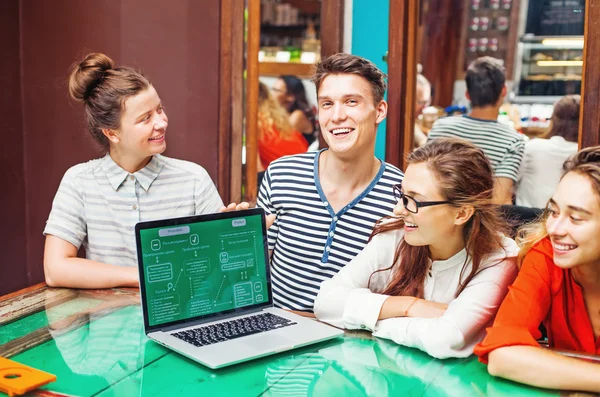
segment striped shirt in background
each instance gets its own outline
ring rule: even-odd
[[[44,235],[52,235],[60,238],[79,248],[83,243],[87,259],[120,266],[137,266],[137,260],[135,238],[135,226],[137,222],[216,212],[221,208],[222,202],[214,185],[207,172],[200,166],[194,163],[155,155],[143,170],[131,174],[118,166],[108,154],[102,158],[94,160],[71,167],[65,174],[54,199],[51,212],[44,231]]]
[[[276,222],[268,230],[269,249],[274,251],[271,260],[271,271],[274,303],[276,307],[309,312],[313,312],[313,304],[322,281],[330,278],[355,257],[365,246],[376,221],[391,214],[396,202],[393,196],[392,185],[402,182],[403,174],[399,169],[383,162],[376,177],[366,190],[336,214],[328,203],[320,185],[318,173],[318,162],[320,151],[284,157],[273,162],[267,170],[260,189],[257,204],[268,213],[277,214]]]
[[[517,181],[524,152],[525,138],[509,126],[492,120],[477,119],[467,116],[451,116],[437,120],[429,133],[428,141],[442,137],[450,137],[461,138],[469,141],[484,151],[491,163],[496,177],[502,177]]]

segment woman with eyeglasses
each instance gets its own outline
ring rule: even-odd
[[[489,374],[544,388],[600,392],[600,146],[585,149],[568,159],[563,166],[563,175],[554,194],[548,204],[545,216],[537,222],[524,228],[519,235],[521,250],[519,254],[520,272],[501,306],[493,326],[487,330],[487,335],[474,351],[488,367]],[[549,349],[540,348],[540,323],[544,324],[547,331]],[[585,353],[593,362],[570,357],[570,353]]]
[[[315,303],[314,311],[317,318],[338,327],[371,330],[374,336],[393,340],[399,344],[420,349],[437,358],[470,356],[475,344],[481,341],[511,283],[515,279],[517,247],[514,241],[500,233],[504,225],[492,201],[494,182],[492,168],[483,151],[466,141],[452,138],[436,140],[412,152],[408,158],[408,165],[402,184],[393,187],[398,200],[393,217],[382,219],[375,227],[370,241],[362,252],[331,279],[323,282]]]

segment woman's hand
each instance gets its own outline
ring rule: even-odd
[[[411,296],[390,296],[385,300],[379,313],[378,320],[383,320],[388,318],[401,317],[437,318],[442,316],[446,310],[448,306],[447,304],[421,299]]]
[[[442,316],[445,312],[448,306],[448,304],[437,302],[422,299],[418,299],[408,310],[406,314],[407,317],[432,318],[437,318]]]

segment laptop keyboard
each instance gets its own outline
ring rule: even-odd
[[[264,313],[256,315],[202,327],[173,333],[172,335],[187,342],[199,347],[204,346],[258,333],[277,329],[297,324],[291,320],[269,313]]]

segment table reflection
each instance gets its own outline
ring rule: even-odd
[[[271,364],[267,370],[265,377],[267,387],[266,396],[325,396],[329,395],[344,396],[389,396],[393,395],[414,396],[518,396],[552,395],[550,392],[515,384],[506,380],[493,378],[487,372],[485,366],[472,358],[437,360],[420,351],[397,345],[392,342],[365,336],[345,337],[344,342],[320,349],[316,352],[279,360]],[[283,380],[279,379],[283,373],[287,374]]]
[[[367,332],[349,331],[341,338],[216,370],[212,370],[148,340],[144,334],[142,313],[137,292],[119,290],[85,291],[41,287],[0,301],[0,355],[11,358],[18,362],[55,374],[58,380],[30,395],[45,395],[48,391],[75,396],[154,396],[175,395],[298,396],[506,396],[559,395],[554,392],[525,386],[489,376],[485,367],[474,358],[437,360],[418,350],[400,346],[388,341],[374,338]]]

